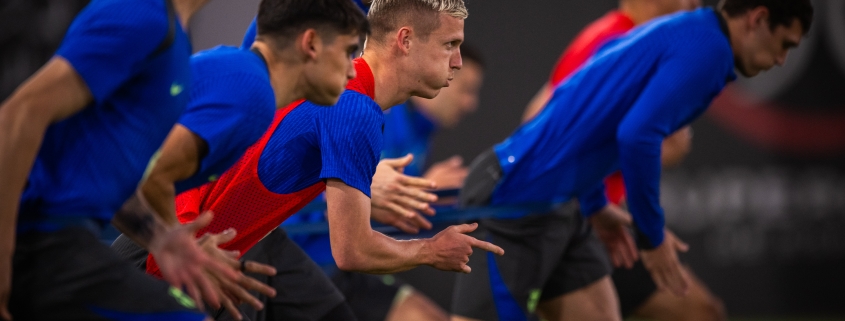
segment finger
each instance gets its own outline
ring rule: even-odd
[[[462,264],[459,272],[462,272],[467,274],[471,273],[471,267],[465,264]]]
[[[184,287],[188,293],[189,296],[193,299],[197,306],[201,308],[203,306],[202,302],[203,302],[200,292],[197,286],[192,282],[185,282]],[[210,297],[205,301],[210,305],[215,308],[219,308],[219,302],[216,304],[212,301]]]
[[[224,255],[229,258],[236,260],[239,256],[240,258],[240,251],[238,250],[230,250],[232,251],[227,250],[223,250]]]
[[[205,227],[209,225],[213,218],[213,215],[211,211],[206,211],[200,215],[197,219],[190,223],[188,223],[189,229],[194,233]]]
[[[620,267],[621,265],[619,257],[619,253],[612,251],[610,257],[612,265],[616,268]]]
[[[395,168],[400,167],[405,167],[409,165],[413,160],[413,154],[409,153],[403,157],[399,158],[384,159],[380,162]]]
[[[460,166],[463,164],[463,159],[462,157],[458,155],[454,155],[447,160],[451,165]]]
[[[274,276],[277,274],[277,270],[272,266],[264,264],[259,263],[254,261],[246,261],[244,265],[245,268],[245,272],[252,273],[260,274],[270,276]]]
[[[229,228],[218,234],[215,234],[216,237],[214,237],[215,245],[219,245],[227,243],[233,240],[237,234],[236,230],[233,228]]]
[[[224,296],[223,301],[222,299],[222,304],[224,307],[235,320],[243,320],[243,317],[240,312],[232,301],[232,300],[227,297]]]
[[[405,196],[408,194],[404,194],[395,198],[394,202],[406,208],[415,210],[424,210],[430,207],[427,202],[422,202],[418,201],[411,197]]]
[[[418,214],[411,218],[410,219],[411,223],[416,227],[421,228],[428,230],[430,230],[433,226],[427,219],[422,216]]]
[[[426,189],[431,189],[436,187],[436,182],[420,177],[409,176],[404,174],[398,176],[397,181],[404,186],[411,187]]]
[[[242,287],[247,290],[254,290],[268,297],[276,297],[276,289],[251,277],[244,275],[239,282]]]
[[[411,224],[405,221],[400,219],[401,220],[396,220],[392,225],[400,230],[405,233],[411,234],[415,234],[419,233],[419,229]]]
[[[464,234],[469,233],[473,231],[478,227],[478,223],[470,223],[472,224],[467,224],[455,225],[450,228],[453,228],[456,232]]]
[[[500,247],[488,242],[479,240],[474,238],[472,238],[472,243],[470,244],[472,247],[479,248],[498,255],[504,255],[504,250]]]
[[[387,210],[393,212],[393,213],[402,217],[407,218],[413,217],[413,216],[417,214],[415,212],[400,205],[395,203],[388,203],[387,206]]]
[[[639,252],[637,249],[636,244],[633,238],[626,230],[623,237],[624,249],[630,259],[630,264],[629,268],[633,267],[633,264],[639,259],[638,254],[639,256]]]
[[[198,270],[194,276],[194,283],[197,284],[200,291],[200,293],[207,303],[216,309],[220,308],[221,304],[220,303],[221,298],[218,294],[220,290],[215,283],[214,285],[207,275],[200,270]],[[199,305],[201,301],[197,301]]]
[[[264,307],[263,303],[253,296],[248,293],[246,289],[239,284],[241,283],[236,284],[228,282],[227,281],[224,285],[228,292],[230,292],[233,297],[244,302],[248,304],[257,310],[262,310]],[[271,293],[275,294],[275,289]]]
[[[674,237],[675,242],[675,246],[676,250],[677,250],[684,253],[688,251],[689,249],[689,245],[680,239],[673,235]]]

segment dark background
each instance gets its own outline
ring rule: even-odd
[[[713,292],[722,298],[732,316],[822,316],[845,317],[842,289],[845,284],[845,201],[845,145],[833,138],[843,136],[845,90],[845,0],[815,0],[817,13],[813,29],[798,52],[791,55],[786,66],[753,80],[741,80],[731,86],[739,97],[768,104],[765,108],[785,113],[791,121],[810,115],[835,124],[820,135],[806,137],[808,146],[820,141],[831,141],[824,150],[810,148],[794,149],[776,140],[761,141],[743,134],[737,128],[725,125],[731,113],[715,115],[712,111],[694,123],[694,149],[685,163],[678,168],[666,171],[662,180],[662,201],[671,228],[692,247],[684,259]],[[544,83],[556,59],[580,29],[617,5],[613,0],[520,1],[467,0],[470,16],[466,23],[466,39],[484,52],[488,64],[479,111],[465,120],[458,128],[439,132],[430,160],[437,161],[458,153],[468,162],[477,154],[508,136],[518,125],[525,105]],[[53,53],[73,15],[88,1],[70,0],[4,0],[0,2],[0,97],[4,98]],[[221,43],[237,45],[256,8],[257,0],[213,0],[190,24],[195,51]],[[422,268],[400,275],[448,308],[453,274]],[[769,129],[789,138],[788,126],[776,126]],[[756,119],[740,119],[740,125],[752,122]]]

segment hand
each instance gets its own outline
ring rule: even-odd
[[[384,224],[393,226],[406,233],[413,234],[417,234],[421,228],[428,230],[432,228],[432,224],[419,213],[414,213],[414,216],[410,218],[396,212],[373,207],[371,211],[371,219]]]
[[[248,272],[272,276],[276,275],[276,269],[271,266],[262,264],[252,261],[246,261],[242,264],[238,259],[240,253],[236,251],[227,251],[220,248],[221,245],[233,240],[237,233],[231,228],[219,234],[206,234],[199,238],[198,242],[203,251],[213,259],[233,269],[238,270],[244,269],[239,274],[239,278],[236,282],[232,282],[216,274],[212,271],[206,271],[213,276],[225,295],[221,295],[222,304],[236,320],[241,320],[242,316],[236,306],[242,302],[247,302],[257,310],[263,309],[263,304],[247,291],[254,290],[269,297],[275,297],[276,293],[275,289],[251,277],[247,276],[242,272]]]
[[[12,255],[4,255],[9,259],[0,261],[0,319],[5,320],[12,320],[12,316],[7,307],[10,296],[11,290],[12,262]]]
[[[455,155],[446,160],[433,164],[423,176],[423,177],[436,183],[439,188],[446,189],[461,188],[468,173],[468,168],[463,165],[463,159],[459,156]]]
[[[177,288],[186,288],[189,294],[198,304],[204,301],[214,308],[219,308],[221,304],[222,290],[214,281],[225,280],[236,283],[240,276],[238,271],[218,261],[211,259],[200,247],[195,237],[196,233],[211,222],[212,216],[209,211],[198,217],[194,222],[169,228],[162,232],[155,235],[148,245],[149,252],[155,257],[163,277],[167,282]],[[212,279],[208,274],[215,275],[217,280]]]
[[[396,213],[410,219],[418,215],[418,211],[428,215],[434,215],[435,211],[428,204],[437,200],[437,196],[424,190],[437,188],[433,182],[422,178],[407,176],[401,172],[413,160],[413,156],[409,154],[404,157],[396,159],[384,159],[378,165],[371,186],[372,199],[371,199],[372,207]]]
[[[590,222],[599,238],[605,245],[614,267],[622,267],[631,268],[638,258],[635,243],[627,228],[631,223],[631,215],[615,205],[610,204],[589,218]]]
[[[473,247],[482,249],[500,255],[504,255],[503,249],[491,243],[479,240],[465,234],[472,232],[478,227],[478,223],[466,224],[450,226],[434,236],[426,244],[427,249],[433,257],[429,262],[430,265],[441,270],[470,273],[471,269],[467,264],[473,251]]]
[[[644,265],[651,275],[658,288],[663,289],[667,289],[672,293],[678,296],[684,296],[688,292],[690,279],[685,270],[680,263],[676,251],[688,252],[689,246],[676,237],[671,231],[665,230],[665,235],[663,243],[653,250],[643,250],[641,253]]]

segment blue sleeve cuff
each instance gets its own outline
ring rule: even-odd
[[[608,202],[605,193],[605,186],[602,182],[596,186],[580,196],[579,197],[579,201],[581,208],[582,215],[586,217],[590,217],[602,209],[606,206]]]

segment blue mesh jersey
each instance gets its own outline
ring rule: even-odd
[[[98,0],[90,3],[75,19],[56,54],[69,62],[84,81],[95,99],[82,111],[50,126],[47,130],[21,199],[19,228],[56,229],[52,219],[89,218],[107,222],[136,188],[168,133],[187,105],[190,80],[189,58],[191,53],[189,40],[175,15],[169,20],[165,0]],[[172,39],[171,45],[163,50],[156,50],[167,39]]]
[[[249,49],[252,45],[257,35],[257,18],[254,18],[248,28],[245,34],[241,45],[241,49]]]
[[[208,144],[208,153],[202,158],[199,170],[195,175],[176,184],[177,193],[190,189],[215,180],[241,157],[248,147],[255,143],[269,127],[273,119],[276,106],[274,93],[271,86],[267,68],[262,58],[253,52],[232,47],[219,46],[196,54],[191,58],[191,69],[194,79],[190,93],[190,99],[187,109],[178,122],[203,139]]]
[[[403,157],[408,154],[413,154],[414,158],[412,162],[404,170],[404,174],[412,176],[421,176],[424,172],[424,167],[429,150],[432,136],[436,129],[436,125],[427,117],[415,108],[411,101],[405,103],[394,107],[385,112],[384,147],[382,151],[382,158],[394,158]]]
[[[494,147],[504,174],[493,195],[492,204],[511,204],[564,201],[577,196],[586,215],[594,213],[606,204],[602,179],[620,168],[625,178],[629,208],[639,229],[647,239],[646,247],[662,244],[664,223],[663,212],[659,204],[660,153],[662,139],[698,117],[727,83],[735,78],[732,52],[724,23],[719,15],[711,9],[700,9],[654,20],[605,45],[577,72],[556,88],[550,101],[536,118],[520,127],[507,139]]]
[[[382,128],[384,121],[383,113],[380,107],[369,97],[353,90],[346,90],[341,96],[337,104],[330,107],[321,106],[306,101],[291,111],[273,133],[259,160],[258,173],[260,179],[267,189],[275,193],[282,194],[293,193],[327,179],[339,179],[369,197],[372,178],[379,160],[379,156],[382,146]]]

